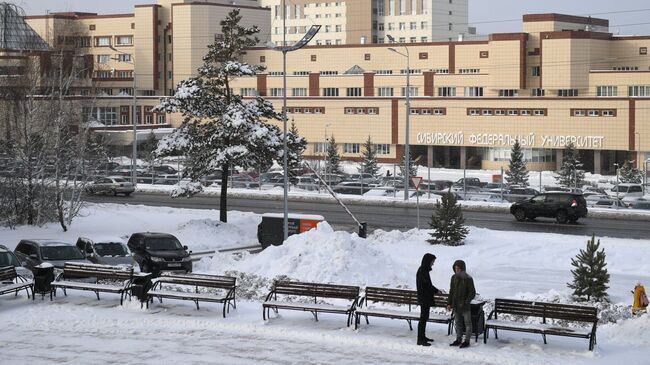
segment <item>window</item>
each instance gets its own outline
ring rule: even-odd
[[[493,111],[496,116],[501,116],[505,115],[505,110],[501,109],[497,109]]]
[[[441,97],[455,97],[456,95],[456,87],[439,87],[438,90],[438,96]]]
[[[423,30],[428,28],[428,23],[426,21],[422,21],[420,24],[420,28],[423,29]]]
[[[599,116],[599,111],[597,110],[588,110],[587,113],[588,116],[591,117],[595,117]]]
[[[519,114],[522,116],[529,116],[531,115],[531,111],[527,109],[523,109],[519,111]]]
[[[611,117],[615,116],[615,114],[614,110],[602,110],[601,113],[602,116],[607,117]]]
[[[540,88],[533,88],[535,89],[531,89],[531,96],[534,97],[541,97],[545,96],[545,90]]]
[[[344,113],[347,114],[355,114],[354,110],[355,109],[351,107],[347,107],[344,109]]]
[[[409,24],[409,28],[412,30],[416,30],[417,28],[417,22],[410,22]]]
[[[165,124],[166,120],[165,119],[165,115],[163,114],[159,114],[157,119],[157,123],[160,124]]]
[[[429,42],[428,41],[428,37],[424,36],[423,38],[422,36],[420,41],[423,43]]]
[[[336,25],[335,27],[335,31],[338,32],[342,32],[342,25]]]
[[[388,15],[393,16],[391,15],[396,15],[394,14],[395,4],[395,0],[389,0],[388,9]]]
[[[375,150],[377,154],[382,155],[386,155],[390,154],[390,144],[376,144],[375,146]]]
[[[635,86],[629,86],[628,89],[628,95],[632,97],[645,97],[650,96],[650,85],[639,85]]]
[[[430,70],[436,74],[449,74],[449,69],[443,68],[439,68],[435,69]]]
[[[346,91],[346,96],[351,97],[358,97],[362,96],[362,88],[358,87],[354,87],[352,88],[347,88]]]
[[[394,96],[394,89],[391,87],[379,87],[377,90],[377,96],[384,96],[382,97],[390,96]]]
[[[269,71],[268,74],[270,76],[282,76],[285,74],[281,71]]]
[[[558,92],[558,97],[577,97],[578,95],[578,89],[559,89]]]
[[[92,113],[90,117],[103,124],[108,125],[113,125],[117,124],[117,108],[113,107],[101,107],[97,108],[93,108]]]
[[[344,146],[344,153],[351,154],[358,154],[360,151],[360,144],[358,143],[345,143]]]
[[[111,37],[107,36],[103,36],[105,37],[96,37],[95,40],[95,46],[101,47],[106,46],[110,46],[111,44]]]
[[[459,74],[478,74],[480,73],[480,69],[476,68],[466,68],[464,69],[459,69]]]
[[[132,95],[132,88],[120,88],[119,91],[118,95]]]
[[[283,88],[270,88],[270,96],[277,97],[284,96],[284,92]]]
[[[573,112],[573,116],[585,116],[585,110],[579,109],[575,109]]]
[[[375,73],[378,75],[389,75],[393,73],[392,70],[375,70]]]
[[[439,109],[433,109],[433,115],[439,116],[440,115],[446,115],[446,109],[442,109],[438,108]]]
[[[314,143],[314,153],[318,154],[319,153],[326,153],[328,144],[323,142],[317,142],[319,143]]]
[[[519,115],[519,111],[514,109],[510,109],[509,111],[508,109],[508,115],[511,116],[515,116]]]
[[[106,55],[102,54],[96,56],[97,62],[97,63],[104,64],[109,62],[110,60],[110,55]]]
[[[464,96],[469,97],[479,97],[483,96],[483,87],[465,87],[464,90]]]
[[[78,46],[81,47],[90,47],[91,45],[91,37],[79,37],[78,40]]]
[[[406,23],[404,22],[399,22],[399,30],[406,30]]]
[[[293,74],[295,76],[308,76],[310,72],[308,71],[294,71]]]
[[[477,109],[468,109],[468,115],[472,116],[476,116],[480,115],[480,111]]]
[[[338,75],[338,71],[320,71],[320,75],[323,76],[329,76]]]
[[[537,77],[541,75],[541,71],[540,66],[535,66],[531,67],[531,75],[535,77]]]
[[[597,86],[596,89],[596,96],[601,97],[610,97],[617,96],[618,92],[618,87],[616,86]]]
[[[172,71],[168,71],[168,75],[166,76],[168,76],[168,80],[172,80],[173,79],[173,75]]]
[[[417,87],[410,87],[409,90],[409,97],[418,96],[419,92],[419,88]],[[402,96],[406,96],[406,88],[404,87],[402,88],[401,89],[401,94]]]
[[[255,96],[259,95],[258,94],[256,89],[254,88],[241,88],[240,91],[240,95],[244,97]]]
[[[133,45],[133,37],[131,36],[117,36],[116,39],[116,45],[120,46],[129,45]]]
[[[514,89],[502,89],[500,90],[499,91],[499,97],[514,97],[518,96],[518,90]]]
[[[117,71],[117,77],[120,78],[131,78],[133,75],[133,71],[125,70],[119,70],[121,71]]]
[[[536,109],[534,110],[533,111],[533,115],[538,116],[546,116],[546,110],[544,109]]]
[[[379,110],[379,108],[367,108],[367,114],[374,115],[378,114]]]
[[[292,88],[292,96],[307,96],[307,88]]]
[[[132,55],[130,54],[118,54],[117,57],[118,61],[123,62],[132,62]]]
[[[339,96],[339,89],[337,88],[323,88],[323,96],[330,97],[335,97]]]
[[[483,109],[482,111],[482,115],[487,116],[491,116],[493,113],[491,109]]]
[[[612,68],[615,71],[637,71],[639,70],[638,66],[616,66]]]

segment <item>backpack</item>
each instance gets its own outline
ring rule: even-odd
[[[646,307],[649,305],[649,301],[647,296],[645,292],[646,291],[642,291],[640,295],[640,303],[639,303],[641,307]]]

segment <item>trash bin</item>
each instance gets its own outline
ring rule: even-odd
[[[152,286],[151,275],[150,273],[139,273],[134,275],[133,283],[131,287],[131,295],[136,297],[141,303],[146,302],[148,298],[147,293]]]
[[[483,310],[483,306],[487,302],[483,301],[472,300],[470,304],[471,312],[471,316],[473,333],[475,336],[475,342],[477,342],[479,335],[483,334],[485,325],[485,315]]]
[[[52,294],[54,290],[51,284],[54,280],[54,266],[48,263],[43,263],[32,268],[34,278],[33,280],[34,288],[33,287],[34,298],[36,294],[41,294],[42,300],[46,294],[50,294],[50,299],[52,299]]]

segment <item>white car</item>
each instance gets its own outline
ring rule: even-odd
[[[621,199],[627,200],[639,198],[643,197],[644,193],[643,192],[643,188],[642,184],[619,183],[617,187],[616,185],[606,192],[609,196]]]

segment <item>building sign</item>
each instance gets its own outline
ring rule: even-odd
[[[496,147],[511,147],[518,139],[522,147],[562,148],[571,142],[579,149],[601,149],[605,140],[605,136],[580,136],[562,135],[558,136],[552,135],[535,135],[533,132],[526,135],[516,135],[493,133],[474,133],[466,136],[463,131],[449,133],[435,132],[418,133],[416,139],[418,144],[435,145],[475,146]]]

